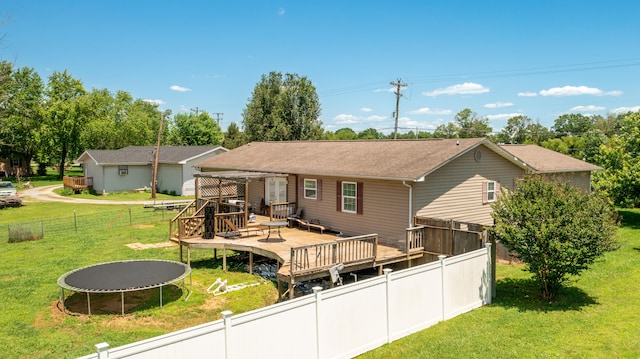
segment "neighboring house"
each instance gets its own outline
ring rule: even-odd
[[[75,161],[83,166],[84,176],[93,178],[93,189],[99,192],[114,192],[132,190],[146,189],[151,187],[153,158],[156,146],[130,146],[117,150],[87,150]],[[193,164],[216,156],[229,150],[219,146],[161,146],[159,152],[157,180],[157,191],[186,196],[195,194],[194,175],[198,173]]]
[[[25,160],[18,156],[14,156],[9,158],[4,158],[0,157],[0,177],[13,177],[19,174],[20,175],[24,176],[30,173],[29,170],[29,164]]]
[[[273,142],[254,142],[196,164],[203,173],[215,175],[215,171],[249,171],[275,174],[260,181],[249,182],[247,199],[252,203],[258,203],[264,198],[267,202],[294,202],[303,210],[304,218],[319,219],[322,224],[347,235],[377,233],[382,244],[395,245],[404,241],[407,228],[412,226],[415,215],[488,225],[493,225],[490,205],[499,194],[500,187],[512,188],[525,173],[560,174],[573,181],[579,187],[589,190],[591,171],[601,168],[565,155],[536,146],[499,146],[483,138],[468,139],[386,140],[352,141]]]

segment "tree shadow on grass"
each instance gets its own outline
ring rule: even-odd
[[[493,301],[493,305],[508,308],[516,308],[520,311],[537,311],[541,312],[562,311],[579,311],[584,307],[598,304],[597,300],[579,288],[571,286],[563,286],[552,301],[544,300],[537,284],[533,279],[519,279],[505,278],[496,282],[496,296]]]
[[[640,214],[636,211],[621,209],[617,211],[621,218],[622,226],[633,229],[640,229]]]

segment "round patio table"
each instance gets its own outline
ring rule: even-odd
[[[263,222],[259,224],[268,228],[268,235],[265,241],[269,241],[269,239],[273,229],[275,229],[277,232],[279,238],[284,241],[284,239],[281,235],[281,231],[279,230],[283,227],[285,227],[288,225],[288,221],[272,221],[268,222]]]

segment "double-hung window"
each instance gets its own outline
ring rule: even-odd
[[[500,186],[499,182],[495,181],[486,181],[484,182],[483,183],[483,202],[484,204],[494,202],[496,201]]]
[[[342,211],[350,213],[357,213],[357,183],[353,182],[342,182]]]
[[[304,179],[304,198],[307,199],[311,199],[315,200],[318,199],[318,181],[315,179]]]

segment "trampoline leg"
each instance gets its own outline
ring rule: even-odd
[[[60,301],[62,305],[62,308],[63,312],[66,312],[65,304],[64,299],[64,288],[61,287],[60,290],[61,288],[61,294]]]
[[[90,302],[90,294],[91,293],[87,292],[87,297],[88,311],[88,315],[91,315]]]
[[[163,286],[160,286],[160,308],[162,309],[163,304],[162,297],[162,292]]]
[[[121,296],[122,310],[122,316],[124,316],[125,307],[124,300],[124,292],[121,292]]]

